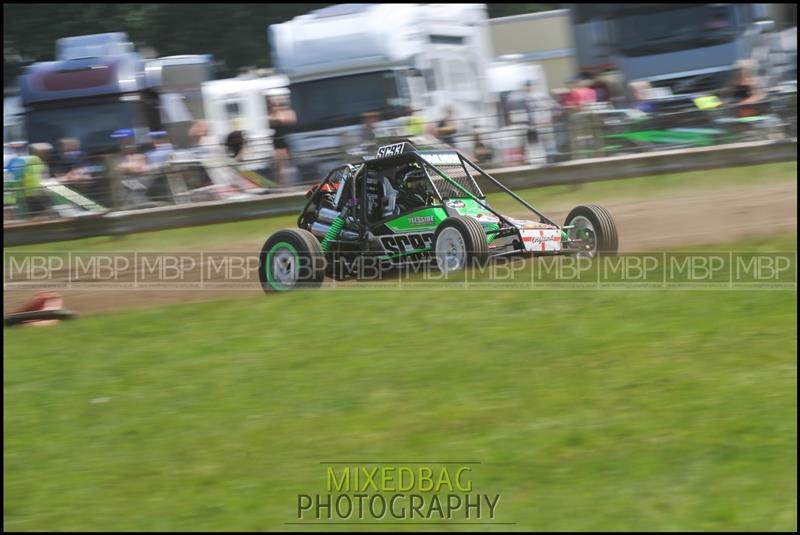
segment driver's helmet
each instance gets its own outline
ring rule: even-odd
[[[422,188],[424,189],[427,178],[422,168],[414,167],[405,173],[402,180],[401,187],[405,189],[411,189]]]
[[[398,193],[398,202],[404,209],[408,209],[425,205],[428,199],[427,178],[422,168],[412,168],[404,174]]]

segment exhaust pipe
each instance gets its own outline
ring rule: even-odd
[[[320,222],[331,224],[335,218],[339,216],[341,212],[332,209],[326,208],[321,208],[316,219]]]
[[[329,230],[331,225],[324,223],[319,222],[315,222],[310,226],[310,231],[316,236],[320,238],[324,238]],[[344,239],[358,239],[358,233],[350,230],[343,229],[340,234],[340,237]]]

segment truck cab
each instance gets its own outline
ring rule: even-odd
[[[285,23],[269,26],[269,36],[275,67],[290,78],[291,105],[297,115],[297,123],[288,141],[294,155],[303,154],[337,153],[340,147],[357,144],[361,136],[364,113],[375,113],[379,116],[375,128],[378,137],[406,134],[410,117],[416,113],[429,123],[442,119],[445,107],[452,106],[460,134],[470,134],[474,127],[493,127],[494,106],[486,75],[491,55],[488,42],[486,7],[481,4],[375,4],[342,4],[314,11]],[[316,172],[321,174],[340,163],[332,160]],[[468,142],[469,136],[465,135],[456,142]]]
[[[111,135],[118,130],[131,130],[137,144],[147,142],[149,132],[166,128],[172,123],[185,123],[193,119],[188,109],[203,110],[197,104],[200,80],[210,78],[211,56],[181,56],[148,61],[136,52],[126,33],[117,32],[62,38],[56,42],[56,60],[29,65],[19,80],[20,94],[24,108],[26,131],[30,142],[46,142],[57,148],[59,139],[74,138],[80,141],[81,149],[91,154],[104,154],[118,151],[118,142]]]
[[[715,92],[729,84],[734,66],[740,59],[767,59],[768,37],[773,25],[765,4],[724,4],[628,4],[594,5],[571,4],[574,35],[581,70],[598,72],[603,69],[614,67],[620,69],[625,87],[632,81],[647,81],[654,87],[666,87],[674,94],[685,94]],[[762,76],[768,67],[767,61],[758,61]]]

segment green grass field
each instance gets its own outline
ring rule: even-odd
[[[501,493],[496,520],[515,524],[482,529],[591,530],[795,530],[797,526],[796,291],[455,291],[337,290],[220,301],[90,317],[52,328],[8,330],[4,340],[4,528],[12,530],[226,530],[304,529],[283,523],[296,520],[297,495],[325,491],[325,460],[480,461],[472,476],[476,492]],[[785,250],[795,235],[761,246]]]

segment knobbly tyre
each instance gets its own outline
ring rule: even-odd
[[[278,231],[266,240],[259,257],[259,278],[265,292],[282,291],[302,287],[319,287],[327,275],[340,280],[400,267],[430,265],[447,274],[503,256],[575,255],[588,257],[615,253],[618,247],[617,230],[609,213],[598,205],[584,205],[574,208],[568,215],[564,225],[557,224],[455,150],[421,150],[407,140],[378,148],[376,157],[335,169],[319,184],[307,192],[308,200],[298,219],[298,227]],[[485,196],[474,179],[481,175],[534,214],[538,220],[523,220],[503,215],[487,204]]]

